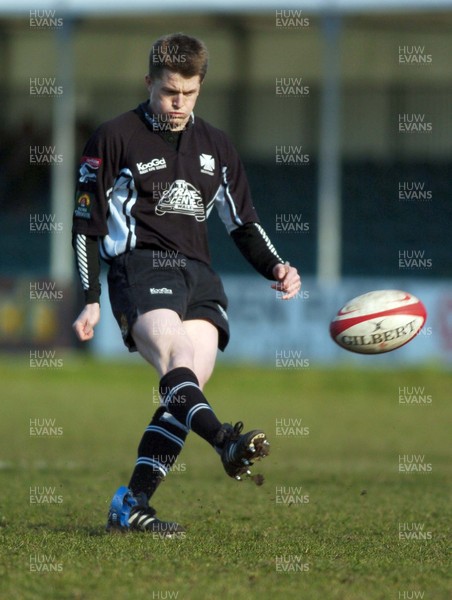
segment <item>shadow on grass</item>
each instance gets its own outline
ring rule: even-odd
[[[40,531],[44,530],[48,532],[56,533],[75,534],[82,534],[91,537],[102,537],[110,535],[117,535],[117,532],[108,532],[105,530],[105,526],[100,526],[94,527],[90,526],[74,525],[56,526],[49,523],[37,523],[29,526],[29,529]],[[125,535],[121,531],[118,535]]]

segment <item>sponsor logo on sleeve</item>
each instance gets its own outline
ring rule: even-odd
[[[87,192],[79,192],[76,197],[76,208],[74,214],[75,217],[86,219],[91,219],[91,209],[93,201],[93,195]]]

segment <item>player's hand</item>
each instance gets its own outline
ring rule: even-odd
[[[270,287],[283,293],[280,299],[289,300],[295,296],[301,288],[301,278],[296,268],[291,266],[287,261],[285,264],[279,263],[273,269],[273,275],[276,281],[277,282]]]
[[[85,307],[73,324],[73,328],[77,336],[80,341],[87,341],[93,338],[94,334],[94,328],[100,320],[100,307],[99,303],[86,304]]]

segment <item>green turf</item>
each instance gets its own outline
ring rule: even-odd
[[[191,433],[176,469],[159,490],[154,502],[162,518],[177,519],[188,528],[184,539],[161,540],[145,534],[108,535],[103,532],[111,492],[128,481],[140,435],[155,407],[151,400],[157,381],[150,368],[140,364],[108,364],[67,355],[60,369],[31,369],[26,360],[1,359],[2,418],[0,422],[0,534],[1,538],[0,597],[24,599],[209,599],[228,598],[253,600],[274,598],[366,600],[412,598],[443,600],[452,596],[446,550],[450,517],[450,407],[451,374],[432,368],[405,370],[302,369],[286,370],[220,366],[205,391],[223,421],[243,420],[248,427],[264,427],[272,443],[271,455],[258,466],[266,481],[262,487],[233,481],[224,474],[217,455],[204,442]],[[399,473],[399,454],[422,455],[433,471],[422,473]],[[423,395],[432,398],[430,404],[400,405],[399,387],[421,387]],[[30,436],[30,419],[52,419],[61,436]],[[30,486],[53,488],[46,495],[54,503],[30,504]],[[399,539],[399,527],[414,525],[426,539]],[[286,432],[275,429],[282,418]]]

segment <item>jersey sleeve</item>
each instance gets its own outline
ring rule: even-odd
[[[99,279],[100,273],[100,260],[99,255],[98,240],[97,236],[88,236],[81,234],[73,233],[72,243],[75,253],[76,263],[77,269],[84,293],[85,304],[100,302],[101,287]]]
[[[284,263],[261,225],[256,211],[253,204],[250,190],[244,167],[237,152],[230,142],[227,142],[226,162],[222,166],[222,182],[214,200],[219,215],[229,233],[242,254],[251,265],[261,274],[268,279],[273,279],[272,270],[277,263]]]
[[[107,222],[109,190],[112,188],[120,159],[120,144],[108,130],[108,124],[97,129],[85,146],[78,170],[75,197],[75,206],[73,215],[72,244],[74,249],[77,269],[83,290],[86,304],[99,301],[101,289],[99,280],[100,266],[98,242],[99,238],[105,236],[108,232]]]
[[[229,140],[225,138],[223,150],[225,159],[221,166],[221,184],[214,199],[215,206],[221,219],[229,233],[248,222],[260,222],[253,204],[248,182],[244,167],[237,152]]]
[[[277,264],[286,262],[280,256],[265,231],[259,223],[247,223],[235,229],[231,232],[231,236],[242,254],[246,259],[261,275],[270,280],[274,280],[273,269]]]
[[[120,140],[110,131],[107,123],[96,130],[85,146],[78,170],[77,177],[75,200],[75,207],[73,215],[73,234],[81,234],[91,236],[105,236],[108,232],[107,224],[108,202],[108,195],[113,185],[115,177],[119,171],[120,151]]]

